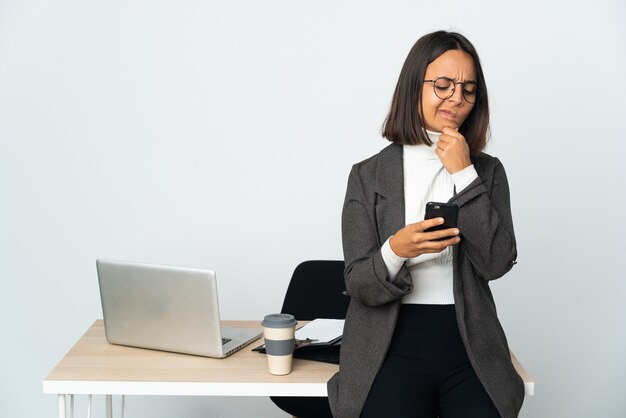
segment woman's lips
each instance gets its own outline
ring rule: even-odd
[[[455,120],[456,118],[456,114],[450,111],[444,110],[439,110],[440,115],[445,118],[451,120]]]

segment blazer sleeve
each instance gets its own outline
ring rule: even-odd
[[[516,262],[517,251],[510,207],[510,197],[508,183],[504,168],[498,159],[494,157],[492,180],[490,184],[484,181],[480,176],[460,193],[452,198],[449,202],[459,205],[458,226],[461,232],[462,242],[465,248],[465,252],[477,274],[487,280],[493,280],[501,277],[511,269]]]
[[[393,280],[389,280],[387,268],[382,258],[380,242],[373,217],[373,201],[368,202],[365,197],[361,179],[358,173],[358,169],[355,165],[350,173],[342,215],[342,236],[345,265],[346,263],[345,276],[346,290],[351,297],[368,306],[377,306],[394,301],[409,293],[412,289],[412,281],[407,268],[404,265]]]

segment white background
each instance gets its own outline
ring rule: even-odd
[[[216,269],[218,276],[223,319],[251,319],[279,310],[292,269],[304,259],[341,259],[340,215],[349,168],[387,145],[379,134],[401,66],[411,46],[422,35],[436,29],[456,30],[466,35],[479,50],[488,84],[492,111],[492,140],[487,150],[501,159],[509,176],[520,263],[492,286],[510,345],[536,381],[536,397],[526,398],[521,417],[624,417],[626,282],[621,266],[624,255],[624,156],[626,9],[622,1],[517,2],[505,5],[486,2],[240,1],[0,1],[0,366],[0,417],[55,417],[56,396],[42,394],[42,379],[101,312],[94,259],[101,257]],[[127,417],[286,417],[265,398],[170,398],[130,397],[127,401]],[[97,399],[95,416],[102,416],[103,399]]]

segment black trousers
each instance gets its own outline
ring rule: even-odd
[[[406,418],[495,418],[500,417],[492,401],[477,377],[470,363],[459,333],[454,305],[423,305],[403,304],[389,350],[382,366],[371,388],[360,418],[378,418],[383,417]]]

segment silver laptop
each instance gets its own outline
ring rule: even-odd
[[[223,328],[220,322],[216,278],[215,273],[211,270],[175,267],[99,259],[96,261],[106,336],[109,343],[218,358],[226,357],[259,338],[262,333],[261,329]]]

